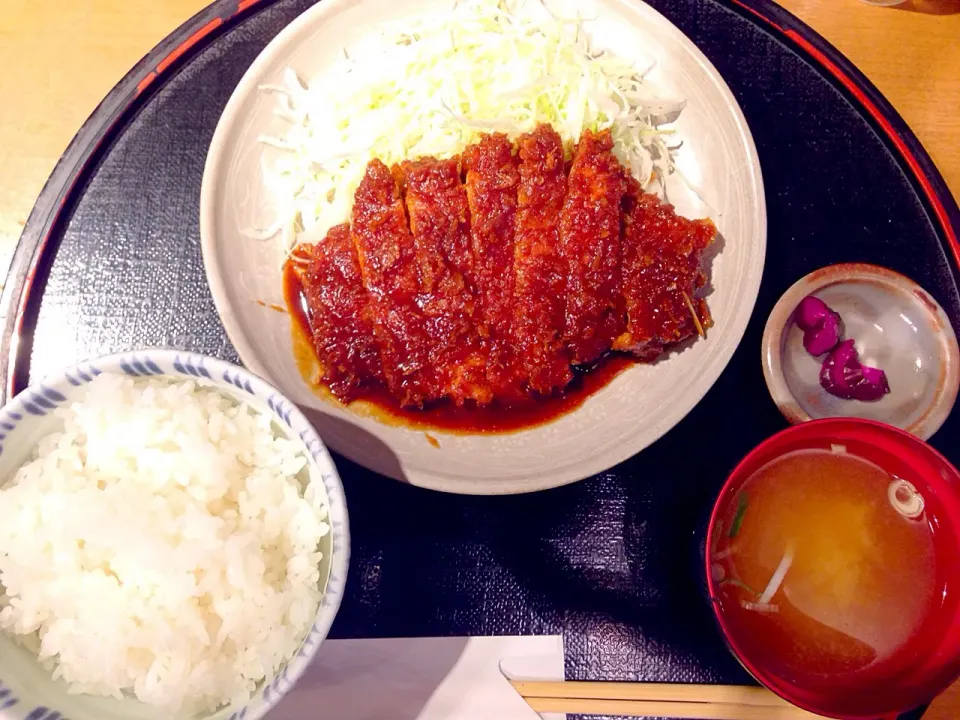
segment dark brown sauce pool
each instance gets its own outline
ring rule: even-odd
[[[512,432],[545,424],[580,407],[590,396],[607,385],[623,371],[640,361],[625,355],[609,354],[588,370],[574,369],[574,380],[561,394],[508,406],[496,403],[485,407],[467,406],[459,407],[447,402],[440,402],[421,409],[403,409],[385,389],[371,393],[351,403],[349,408],[361,415],[371,416],[389,424],[424,430],[434,429],[463,434]],[[339,402],[318,379],[318,361],[311,341],[306,306],[299,280],[288,264],[284,271],[284,295],[291,318],[292,343],[298,368],[302,376],[318,395],[332,402]]]

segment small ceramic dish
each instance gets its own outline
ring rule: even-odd
[[[38,441],[61,427],[55,409],[69,404],[93,378],[105,372],[179,380],[197,379],[233,399],[268,413],[273,418],[274,432],[300,444],[303,455],[309,460],[301,480],[319,489],[318,498],[326,504],[331,531],[321,539],[320,588],[322,598],[314,621],[296,654],[272,677],[268,677],[249,700],[225,706],[213,713],[193,716],[189,720],[255,720],[267,714],[293,687],[312,660],[330,628],[342,599],[349,559],[349,529],[344,493],[335,465],[319,437],[300,411],[269,384],[243,369],[217,359],[175,350],[148,350],[114,355],[81,363],[24,390],[0,410],[0,485],[8,481],[16,470],[30,459]],[[55,680],[28,650],[5,634],[0,633],[0,720],[52,720],[59,717],[74,720],[169,720],[169,713],[147,705],[134,698],[117,699],[69,693],[65,681]]]
[[[779,300],[767,321],[762,342],[762,358],[765,381],[771,395],[784,417],[793,424],[826,417],[857,417],[879,421],[899,427],[924,440],[932,436],[944,422],[955,403],[960,382],[960,351],[950,320],[936,301],[912,280],[893,271],[868,264],[853,263],[830,266],[811,273],[794,284]],[[802,346],[803,333],[794,322],[795,308],[807,295],[815,295],[842,316],[845,339],[854,339],[862,364],[884,369],[891,391],[876,403],[836,398],[821,387],[819,380],[823,357],[812,357]]]

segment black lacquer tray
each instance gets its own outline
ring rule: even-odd
[[[762,0],[649,0],[699,46],[721,72],[743,108],[758,147],[766,190],[769,222],[768,260],[753,319],[737,353],[715,387],[685,420],[654,446],[610,471],[571,486],[527,496],[460,498],[388,481],[337,457],[347,494],[354,546],[346,597],[333,630],[333,637],[363,637],[564,633],[568,679],[743,683],[750,679],[726,651],[699,588],[696,534],[725,475],[750,448],[785,425],[764,388],[758,349],[765,318],[781,293],[798,278],[821,266],[850,260],[886,265],[915,279],[939,301],[960,333],[959,210],[934,165],[905,124],[866,79],[819,36],[773,3]],[[220,113],[239,79],[269,40],[313,2],[302,0],[220,0],[183,25],[134,68],[100,105],[62,157],[27,221],[0,304],[0,401],[10,397],[30,382],[75,361],[126,349],[169,345],[238,361],[218,319],[205,279],[199,249],[198,204],[205,155]],[[960,465],[957,412],[932,442]]]

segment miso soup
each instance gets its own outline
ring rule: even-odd
[[[896,478],[869,462],[836,447],[836,451],[806,450],[790,453],[768,463],[747,480],[718,518],[710,551],[720,613],[743,655],[789,682],[807,685],[850,681],[894,673],[912,662],[906,645],[918,632],[942,592],[943,582],[938,580],[930,514],[921,493],[905,479]]]

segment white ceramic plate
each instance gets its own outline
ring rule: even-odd
[[[724,369],[742,337],[752,311],[762,275],[766,243],[766,215],[760,168],[754,143],[737,102],[719,74],[693,43],[659,13],[638,0],[597,0],[577,5],[596,44],[639,62],[654,57],[658,64],[649,78],[665,96],[686,98],[687,104],[676,126],[682,145],[676,163],[700,197],[678,178],[668,185],[668,197],[686,217],[713,217],[722,237],[720,254],[713,260],[710,306],[716,323],[705,339],[659,363],[629,368],[573,412],[543,426],[503,435],[457,435],[431,431],[441,447],[434,447],[423,431],[385,425],[319,398],[302,379],[293,355],[289,317],[257,303],[283,303],[280,270],[284,253],[279,241],[257,241],[244,236],[242,230],[267,225],[274,214],[260,173],[263,156],[271,150],[256,142],[261,134],[281,131],[283,122],[274,117],[275,96],[257,90],[261,84],[278,84],[285,68],[292,68],[308,83],[317,82],[342,50],[372,36],[383,22],[449,11],[453,0],[324,0],[293,21],[259,56],[236,88],[219,122],[206,163],[201,196],[201,228],[204,263],[216,306],[229,336],[247,367],[270,381],[306,410],[326,443],[332,449],[377,472],[426,487],[458,493],[495,494],[531,491],[557,486],[596,474],[643,450],[678,423],[708,391]]]

